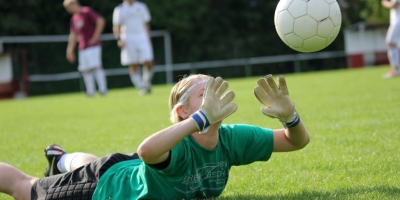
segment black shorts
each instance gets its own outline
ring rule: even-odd
[[[81,199],[79,200],[91,199],[95,189],[98,181],[105,171],[118,162],[135,159],[139,159],[138,153],[128,154],[129,155],[124,154],[114,153],[100,158],[71,172],[66,173],[48,177],[39,179],[33,184],[31,192],[31,200],[64,200]]]

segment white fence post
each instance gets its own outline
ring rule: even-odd
[[[0,54],[3,53],[3,42],[0,38]]]
[[[173,64],[172,57],[172,49],[171,38],[169,32],[165,32],[164,35],[165,54],[165,61],[166,79],[166,83],[168,84],[172,84],[173,82],[173,75],[172,62]]]

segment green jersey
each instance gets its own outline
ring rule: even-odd
[[[246,165],[256,161],[266,161],[270,158],[273,148],[273,135],[272,130],[248,125],[236,124],[234,125],[222,125],[219,129],[219,142],[215,149],[211,150],[207,150],[197,143],[191,135],[187,137],[171,150],[171,157],[170,164],[165,169],[159,170],[153,168],[147,165],[139,159],[123,161],[112,166],[101,176],[92,199],[104,200],[109,199],[185,199],[216,197],[220,195],[227,184],[228,174],[232,166]]]

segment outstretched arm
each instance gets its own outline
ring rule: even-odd
[[[205,133],[210,125],[214,124],[224,119],[236,111],[237,107],[236,104],[230,102],[234,99],[234,92],[230,91],[224,94],[228,87],[228,84],[219,77],[215,78],[210,78],[207,82],[203,97],[203,100],[199,110],[194,113],[187,119],[171,126],[156,133],[145,139],[140,145],[137,151],[138,154],[143,161],[148,164],[156,164],[165,161],[169,156],[170,150],[174,147],[186,137],[196,132]]]
[[[301,149],[305,147],[309,142],[309,136],[307,131],[303,123],[300,121],[298,125],[294,127],[285,129],[278,129],[274,130],[274,147],[273,151],[276,152],[282,152],[293,151]]]
[[[295,108],[295,104],[291,101],[287,87],[285,78],[282,76],[278,76],[278,86],[273,79],[272,75],[267,75],[267,76],[258,80],[258,86],[254,89],[254,93],[257,100],[265,106],[261,110],[263,114],[270,117],[279,119],[286,129],[278,129],[274,130],[274,152],[284,152],[297,150],[306,146],[309,142],[309,135]]]
[[[138,154],[145,163],[150,164],[155,164],[160,163],[164,161],[168,158],[170,150],[174,147],[186,137],[193,133],[197,131],[197,128],[194,123],[189,118],[179,123],[175,124],[152,135],[145,139],[140,145],[137,151]]]

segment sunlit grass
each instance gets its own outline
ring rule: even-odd
[[[385,80],[380,75],[387,71],[387,66],[354,70],[329,71],[286,75],[291,97],[296,104],[297,109],[310,132],[311,142],[305,149],[290,153],[274,153],[269,162],[260,162],[245,166],[233,167],[227,187],[220,199],[400,199],[400,132],[400,78]],[[10,100],[0,101],[0,162],[6,162],[33,176],[43,177],[43,172],[47,162],[43,155],[43,149],[54,141],[70,152],[79,151],[88,152],[101,156],[112,152],[133,153],[142,140],[154,132],[170,125],[167,102],[171,85],[155,86],[152,95],[140,97],[135,89],[129,88],[110,91],[107,97],[86,98],[80,93],[36,97],[19,100]],[[281,128],[280,123],[261,114],[259,110],[261,106],[254,97],[252,90],[256,84],[257,77],[238,79],[229,79],[230,87],[236,94],[235,102],[240,106],[237,112],[223,122],[228,123],[246,123],[273,128]],[[0,199],[12,199],[4,195],[0,195]]]

